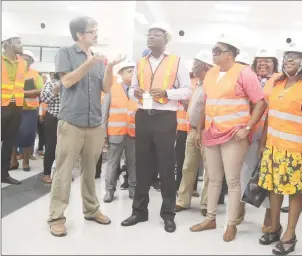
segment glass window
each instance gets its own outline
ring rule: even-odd
[[[32,52],[34,56],[36,62],[37,61],[41,61],[40,59],[40,55],[41,47],[39,46],[29,46],[23,45],[23,51],[27,50]]]
[[[55,62],[55,57],[58,51],[59,51],[59,47],[42,47],[42,60],[40,61],[45,62]]]

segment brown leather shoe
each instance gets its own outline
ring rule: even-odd
[[[101,213],[98,213],[96,216],[92,217],[84,217],[85,219],[90,221],[94,221],[100,224],[107,225],[109,225],[111,222],[111,220],[106,216]]]
[[[67,235],[67,231],[65,225],[65,219],[62,219],[57,221],[51,222],[49,223],[50,227],[51,234],[54,236],[58,237],[62,237]]]
[[[186,210],[186,208],[181,207],[183,206],[177,205],[175,207],[175,212],[180,212],[184,210]]]

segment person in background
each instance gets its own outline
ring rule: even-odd
[[[198,125],[196,139],[200,140],[202,128],[202,143],[205,148],[206,159],[208,168],[209,180],[207,212],[206,220],[190,228],[192,232],[196,232],[213,229],[216,229],[216,210],[224,175],[226,178],[228,189],[228,223],[227,228],[223,236],[224,242],[229,242],[234,240],[237,232],[236,223],[239,213],[241,195],[240,178],[240,174],[246,152],[249,146],[249,141],[248,137],[250,132],[261,118],[265,110],[266,106],[263,93],[256,75],[250,68],[235,62],[236,57],[240,51],[240,45],[236,39],[222,35],[212,50],[213,54],[213,60],[216,66],[209,70],[204,79],[204,86],[205,106],[202,112],[200,121]],[[255,106],[250,116],[250,100]]]
[[[118,55],[113,61],[109,61],[105,69],[103,55],[92,53],[91,47],[97,42],[98,32],[97,23],[94,19],[85,16],[72,19],[69,25],[71,34],[75,44],[71,46],[61,48],[55,58],[55,68],[60,77],[61,84],[60,95],[60,110],[58,116],[58,120],[56,158],[56,168],[51,187],[49,215],[48,222],[51,234],[55,236],[65,236],[67,232],[65,224],[66,220],[64,213],[69,201],[72,178],[72,171],[79,157],[81,160],[81,193],[83,201],[83,213],[86,220],[106,225],[110,224],[111,220],[100,212],[98,199],[96,195],[95,186],[95,177],[96,165],[101,153],[104,143],[104,130],[101,126],[101,92],[107,93],[110,92],[113,81],[113,67],[125,59]]]
[[[258,50],[255,56],[252,66],[253,71],[257,74],[259,80],[265,96],[266,102],[270,93],[275,81],[281,75],[278,71],[278,60],[276,54],[276,50],[262,49]],[[241,194],[242,196],[249,182],[253,172],[257,165],[259,158],[258,151],[263,130],[264,122],[267,115],[267,110],[263,115],[261,120],[258,123],[253,130],[251,134],[251,143],[248,150],[244,160],[243,166],[241,172]],[[269,200],[267,198],[262,205],[266,210],[266,212],[262,228],[262,232],[264,233],[268,232],[271,225],[270,212]],[[241,202],[240,213],[237,221],[237,225],[241,223],[245,216],[245,204]],[[253,106],[251,103],[251,111],[253,110]]]
[[[187,110],[188,106],[183,104],[184,103],[179,102],[178,104],[177,119],[177,132],[175,146],[176,166],[176,188],[178,192],[182,176],[182,170],[184,162],[185,155],[185,151],[187,136]],[[194,89],[195,86],[191,88]]]
[[[279,255],[286,255],[295,250],[295,246],[297,242],[296,232],[296,228],[302,209],[302,106],[302,47],[291,43],[288,48],[284,51],[282,71],[282,76],[276,79],[268,99],[268,115],[265,122],[261,143],[260,150],[262,157],[259,181],[258,185],[263,188],[269,191],[271,222],[271,229],[260,238],[260,244],[267,245],[278,242],[273,249],[273,253]],[[284,233],[280,220],[280,211],[284,195],[289,195],[289,209],[287,229]]]
[[[199,143],[197,146],[195,143],[196,128],[201,114],[203,101],[203,81],[206,74],[213,66],[212,56],[211,52],[204,51],[200,51],[196,56],[193,63],[193,75],[198,78],[197,86],[192,86],[194,91],[191,99],[189,103],[187,119],[188,121],[188,137],[186,141],[185,156],[184,165],[182,171],[182,178],[178,192],[178,196],[175,211],[178,212],[188,209],[190,206],[195,181],[198,173],[197,172],[201,160],[203,155],[203,163],[205,171],[204,176],[204,186],[202,194],[200,206],[202,215],[205,216],[207,212],[206,209],[207,205],[208,173],[205,159],[202,148]]]
[[[104,202],[109,203],[113,201],[117,183],[118,171],[120,168],[121,157],[125,149],[125,155],[127,166],[129,189],[129,198],[133,199],[136,185],[135,170],[135,122],[134,118],[137,108],[137,103],[129,99],[129,95],[128,95],[135,63],[129,61],[125,61],[118,66],[118,73],[122,79],[121,83],[116,82],[113,85],[110,93],[106,94],[104,98],[104,106],[107,111],[103,114],[109,118],[105,122],[107,128],[108,146],[107,166],[105,183],[106,189],[106,193],[104,197]]]
[[[164,228],[166,232],[173,232],[177,229],[174,220],[175,215],[176,189],[176,185],[174,172],[175,162],[175,156],[174,145],[176,138],[176,129],[177,125],[176,112],[178,109],[178,101],[185,101],[184,104],[190,99],[192,91],[190,84],[189,74],[184,62],[179,56],[171,55],[166,51],[166,46],[171,37],[171,29],[165,24],[153,24],[148,31],[147,40],[148,47],[152,52],[138,61],[133,76],[131,86],[129,93],[130,98],[139,103],[139,108],[136,113],[136,142],[135,146],[136,150],[136,177],[137,181],[131,216],[121,223],[122,226],[131,226],[144,221],[148,220],[149,189],[152,181],[153,169],[153,161],[157,157],[157,166],[160,174],[161,192],[163,200],[160,215],[164,222]]]
[[[27,62],[21,57],[17,55],[22,55],[23,49],[20,38],[21,37],[12,31],[4,30],[3,29],[1,42],[2,42],[3,53],[1,59],[2,63],[1,80],[1,154],[1,182],[10,184],[19,185],[21,182],[11,177],[9,173],[12,150],[21,120],[21,116],[24,98],[24,91],[25,75],[27,71]]]
[[[18,169],[19,165],[17,158],[17,152],[16,148],[18,147],[22,148],[23,152],[23,171],[28,172],[30,171],[30,167],[29,162],[31,154],[32,155],[35,142],[37,126],[38,118],[39,96],[43,87],[43,82],[42,78],[37,71],[31,68],[31,66],[34,62],[34,57],[32,51],[24,51],[22,55],[23,59],[27,62],[28,67],[25,78],[24,95],[24,104],[22,113],[21,122],[15,144],[11,158],[11,169]]]
[[[57,142],[57,135],[58,115],[60,108],[60,99],[59,94],[61,85],[58,74],[51,80],[48,80],[45,85],[41,92],[40,99],[41,97],[42,104],[47,104],[46,112],[43,118],[43,122],[45,135],[45,152],[44,156],[43,165],[44,171],[43,182],[49,184],[52,182],[51,177],[51,172],[53,164],[55,159],[55,155]]]

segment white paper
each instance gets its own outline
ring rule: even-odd
[[[147,92],[148,93],[144,93],[143,96],[143,109],[152,109],[152,107],[153,99],[151,95]]]

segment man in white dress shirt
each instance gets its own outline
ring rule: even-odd
[[[137,181],[132,214],[129,218],[122,222],[122,226],[131,226],[144,221],[148,220],[149,191],[152,179],[153,167],[152,161],[156,156],[160,178],[161,188],[161,192],[163,200],[160,215],[164,221],[166,232],[174,232],[176,228],[174,220],[175,214],[174,212],[176,200],[176,186],[174,172],[175,157],[174,152],[174,145],[176,137],[176,129],[177,125],[176,112],[178,109],[178,101],[187,101],[191,98],[192,90],[190,83],[189,73],[185,65],[184,61],[177,56],[168,54],[166,50],[166,45],[171,38],[170,28],[165,24],[154,24],[148,31],[147,43],[151,53],[138,61],[135,68],[129,93],[130,98],[139,102],[139,108],[136,114],[136,171]]]

